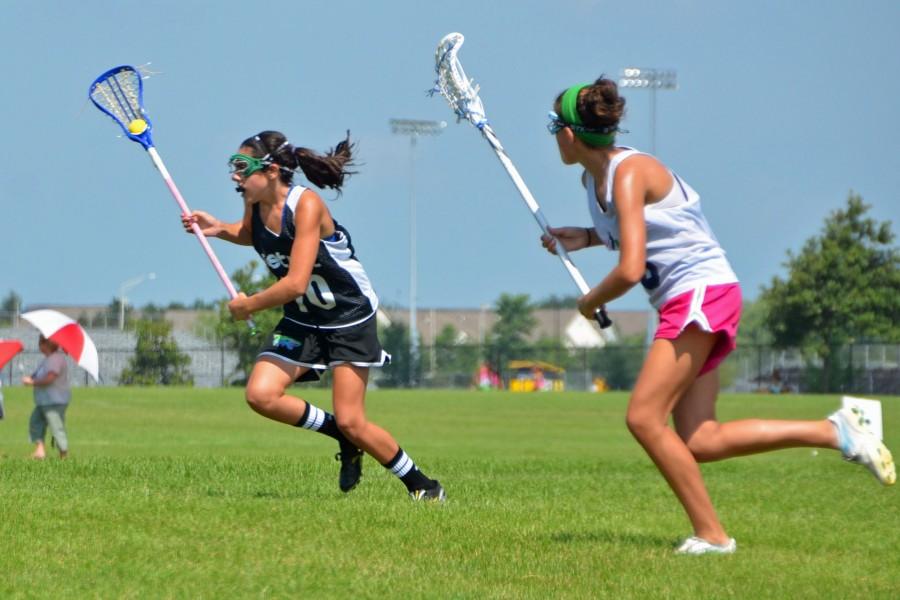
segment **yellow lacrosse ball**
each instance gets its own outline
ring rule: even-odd
[[[128,129],[131,134],[138,135],[144,132],[147,128],[147,124],[145,120],[141,119],[136,119],[131,121],[128,125]]]

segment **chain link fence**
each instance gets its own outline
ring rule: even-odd
[[[485,387],[484,374],[489,373],[487,387],[526,389],[536,380],[541,389],[568,390],[631,390],[647,349],[643,346],[610,345],[603,348],[569,348],[543,344],[504,352],[481,345],[421,346],[417,358],[411,359],[408,352],[394,350],[394,363],[382,369],[373,369],[371,383],[380,387],[467,388]],[[900,394],[900,344],[862,344],[836,348],[827,374],[822,358],[798,350],[746,345],[740,347],[719,367],[722,390],[738,392],[800,393],[831,392],[870,394]],[[217,387],[243,381],[246,375],[239,370],[236,352],[184,332],[175,332],[174,336],[180,351],[188,356],[195,387]],[[122,372],[133,356],[136,340],[133,332],[104,329],[88,330],[97,345],[102,385],[117,386]],[[0,379],[4,385],[18,385],[23,375],[31,374],[42,358],[37,348],[37,335],[32,329],[0,328],[0,338],[20,339],[26,348],[0,371]],[[97,386],[85,372],[72,366],[70,378],[73,386]],[[320,385],[330,384],[327,376]]]
[[[584,391],[603,389],[628,390],[632,388],[642,365],[646,350],[644,346],[611,345],[603,348],[565,348],[525,347],[514,353],[492,352],[486,348],[476,346],[426,347],[421,349],[419,385],[425,387],[463,387],[480,385],[478,371],[485,364],[498,375],[503,387],[507,390],[515,380],[542,377],[546,380],[554,375],[555,367],[561,370],[557,378],[564,382],[564,389]],[[807,354],[798,349],[778,349],[768,346],[743,345],[730,355],[719,368],[722,390],[736,392],[799,393],[831,392],[873,394],[900,394],[900,344],[863,344],[836,348],[830,365],[831,373],[826,373],[824,361],[820,357]],[[468,358],[461,369],[460,357]]]
[[[172,334],[180,352],[188,356],[195,387],[215,387],[227,385],[239,374],[237,354],[221,345],[212,344],[187,332],[177,331]],[[122,372],[135,355],[136,335],[131,331],[120,331],[112,329],[87,329],[88,333],[97,346],[101,382],[94,382],[86,372],[78,368],[69,360],[70,383],[74,386],[118,386]],[[18,385],[23,375],[30,375],[44,357],[38,349],[36,330],[20,328],[0,328],[0,339],[19,339],[25,348],[0,371],[0,379],[4,385]]]

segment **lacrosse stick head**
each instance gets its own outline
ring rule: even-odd
[[[143,87],[141,74],[132,66],[122,65],[106,71],[94,80],[89,89],[89,98],[98,109],[109,116],[117,123],[128,138],[139,143],[146,149],[153,145],[151,134],[152,123],[144,111],[142,95]]]
[[[464,42],[464,36],[459,33],[450,33],[442,38],[437,47],[435,55],[437,79],[431,94],[436,92],[443,96],[456,115],[458,120],[466,119],[481,130],[487,123],[482,102],[478,95],[479,87],[470,79],[466,75],[457,55],[460,48]]]

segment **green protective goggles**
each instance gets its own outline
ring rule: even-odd
[[[615,127],[600,129],[594,129],[581,125],[568,123],[553,111],[548,112],[549,121],[547,125],[548,131],[554,135],[564,128],[569,128],[580,138],[589,143],[600,146],[609,145],[614,141],[615,132],[619,130]]]
[[[243,154],[234,154],[229,159],[228,164],[230,173],[234,174],[236,173],[246,178],[258,171],[263,170],[272,163],[265,157],[261,159]]]

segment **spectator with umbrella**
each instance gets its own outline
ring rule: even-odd
[[[40,330],[39,349],[46,356],[31,376],[22,377],[22,383],[34,387],[35,408],[31,415],[29,430],[31,442],[36,445],[32,458],[43,459],[46,455],[44,437],[48,426],[62,458],[68,455],[68,440],[65,425],[65,414],[71,398],[66,361],[63,351],[69,354],[77,364],[89,372],[95,380],[99,380],[97,351],[94,343],[79,324],[65,315],[54,310],[37,310],[24,313],[20,316]]]
[[[24,385],[33,386],[35,407],[30,418],[29,429],[30,441],[36,446],[31,458],[44,459],[46,455],[44,440],[48,426],[59,451],[60,458],[65,458],[68,453],[68,440],[65,425],[65,413],[71,398],[71,391],[69,385],[66,359],[58,344],[40,334],[39,341],[39,350],[46,356],[31,376],[23,376],[22,381]]]

